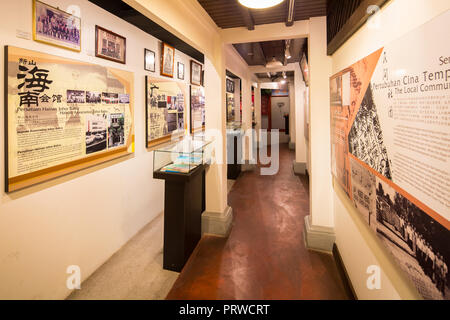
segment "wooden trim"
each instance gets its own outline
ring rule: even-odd
[[[148,124],[149,120],[148,118],[149,114],[148,105],[148,81],[149,83],[147,74],[145,77],[145,144],[147,148],[149,146],[148,131]]]
[[[166,43],[162,42],[162,49],[160,68],[160,74],[164,76],[166,76],[172,78],[174,77],[174,65],[175,49],[174,47]],[[172,61],[172,74],[168,74],[164,73],[164,54],[166,49],[165,49],[166,47],[170,48],[173,50]]]
[[[97,25],[95,25],[95,56],[104,59],[123,64],[126,64],[126,38],[118,34],[104,28]],[[102,55],[98,53],[98,31],[99,29],[103,31],[107,32],[124,40],[124,57],[123,61],[121,60]]]
[[[4,178],[5,188],[5,192],[9,192],[9,166],[8,159],[9,153],[8,122],[8,66],[8,46],[5,46],[4,49],[4,145],[5,151],[4,155],[5,171]]]
[[[341,278],[344,289],[349,297],[353,300],[357,300],[358,299],[355,291],[348,274],[337,246],[335,242],[332,250],[332,254],[336,264],[339,274]]]
[[[248,30],[254,30],[255,28],[255,23],[252,15],[250,10],[241,5],[237,0],[235,0],[235,2],[237,5],[238,10],[243,21]]]
[[[372,5],[376,5],[380,8],[389,1],[387,0],[364,0],[351,16],[341,29],[336,35],[330,42],[327,47],[327,54],[330,55],[334,54],[363,24],[368,20],[371,15],[367,13],[367,8]]]

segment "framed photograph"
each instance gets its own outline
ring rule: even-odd
[[[33,0],[33,40],[44,43],[60,47],[79,52],[81,49],[81,19],[37,0]]]
[[[234,93],[234,81],[230,80],[231,79],[226,79],[226,91],[230,93]]]
[[[202,65],[192,60],[191,61],[191,84],[198,85],[202,85]]]
[[[174,74],[174,57],[175,51],[174,47],[171,46],[163,42],[162,45],[161,67],[161,75],[162,75],[173,78]]]
[[[178,73],[178,79],[183,80],[184,80],[184,76],[185,72],[184,64],[179,62],[178,63],[177,67]]]
[[[96,41],[95,46],[95,53],[96,57],[98,57],[120,63],[125,64],[126,62],[126,38],[108,30],[107,30],[97,25],[95,27],[95,37]]]
[[[205,92],[204,87],[200,86],[191,85],[190,88],[190,129],[191,133],[195,133],[199,131],[203,131],[205,128],[205,118],[206,114],[205,105]]]
[[[152,51],[147,49],[144,49],[144,69],[148,71],[155,72],[155,52]]]

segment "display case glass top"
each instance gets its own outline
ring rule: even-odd
[[[186,137],[181,140],[160,148],[154,151],[154,155],[153,168],[154,172],[160,172],[182,174],[188,174],[199,166],[208,164],[211,158],[212,144],[212,140],[203,138],[198,138]]]

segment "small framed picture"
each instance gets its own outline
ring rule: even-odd
[[[147,49],[144,49],[144,69],[148,71],[155,72],[155,52],[152,51]]]
[[[202,65],[192,60],[191,61],[191,84],[198,85],[202,85]]]
[[[113,32],[96,25],[95,28],[95,37],[96,41],[95,46],[95,53],[96,57],[98,57],[120,63],[125,64],[126,62],[126,38],[117,34]]]
[[[161,75],[162,75],[173,78],[174,74],[174,57],[175,51],[174,47],[171,46],[163,42],[162,45],[161,67]]]
[[[184,76],[185,72],[184,64],[180,62],[179,61],[177,66],[178,74],[178,79],[183,80],[184,80]]]
[[[226,91],[230,93],[234,93],[234,81],[230,80],[231,79],[226,79]]]
[[[75,51],[81,51],[81,19],[66,12],[48,5],[37,0],[33,0],[33,40]]]

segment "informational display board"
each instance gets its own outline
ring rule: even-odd
[[[204,87],[200,86],[192,85],[190,87],[190,122],[191,134],[205,129],[205,98]]]
[[[235,110],[234,94],[232,93],[226,93],[226,121],[229,122],[234,122],[235,118]]]
[[[450,204],[450,49],[447,32],[450,26],[450,12],[447,12],[335,75],[330,80],[332,160],[332,171],[337,181],[351,199],[363,217],[411,280],[425,299],[449,299],[450,234],[449,230]]]
[[[5,121],[6,131],[5,140],[6,153],[5,187],[7,193],[102,162],[134,152],[134,144],[133,73],[20,48],[5,46]]]
[[[146,146],[151,147],[171,140],[184,134],[185,128],[185,107],[186,85],[183,83],[168,79],[153,78],[146,76]]]

